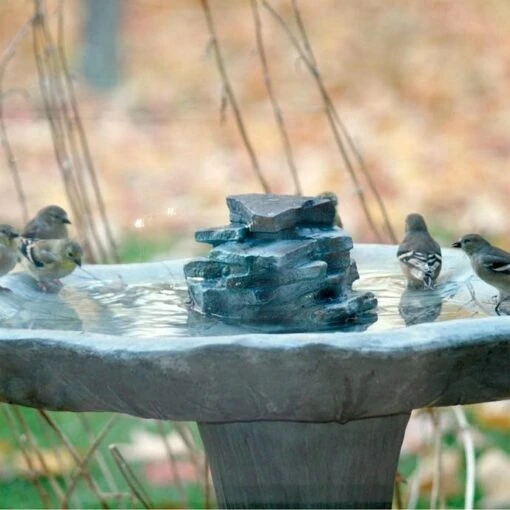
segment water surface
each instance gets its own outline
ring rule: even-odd
[[[182,271],[184,260],[120,266],[87,266],[88,273],[79,270],[71,277],[64,280],[65,286],[58,295],[40,293],[27,275],[10,276],[9,282],[13,292],[0,294],[0,322],[3,327],[57,329],[96,332],[118,335],[158,338],[189,336],[188,322],[187,291]],[[360,278],[354,285],[354,289],[373,292],[378,300],[377,321],[369,327],[370,331],[401,328],[415,323],[479,317],[493,314],[495,290],[474,277],[465,256],[457,250],[445,250],[442,272],[435,291],[412,291],[408,289],[395,256],[396,248],[391,246],[361,245],[354,248],[352,256],[358,263]],[[239,333],[238,329],[212,322],[202,334],[220,334]],[[242,332],[250,332],[245,327]]]

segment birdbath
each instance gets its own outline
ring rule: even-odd
[[[482,402],[510,398],[510,318],[487,316],[479,307],[490,310],[491,288],[472,277],[471,268],[461,252],[444,249],[444,268],[434,295],[407,292],[395,258],[396,246],[358,245],[350,253],[357,262],[361,277],[354,287],[358,292],[372,291],[379,300],[378,320],[364,332],[255,333],[216,321],[204,322],[201,329],[187,323],[186,289],[183,268],[190,260],[86,267],[93,276],[75,271],[58,295],[43,295],[26,274],[11,274],[1,281],[14,292],[0,294],[0,401],[43,409],[82,412],[107,410],[146,418],[197,421],[209,460],[218,501],[220,507],[336,507],[390,507],[401,442],[412,409]],[[471,301],[467,282],[472,281],[478,302]]]

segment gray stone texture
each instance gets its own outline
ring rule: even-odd
[[[224,227],[220,227],[196,231],[195,237],[196,241],[215,245],[230,241],[240,241],[244,240],[249,232],[249,228],[245,225],[242,224],[238,225],[232,224],[230,226]]]
[[[343,229],[333,226],[336,211],[333,201],[324,198],[263,194],[228,196],[227,201],[230,212],[231,226],[201,230],[196,233],[197,241],[210,243],[213,247],[208,256],[191,262],[184,267],[191,301],[191,311],[233,323],[250,324],[263,331],[265,326],[271,326],[273,331],[327,330],[349,323],[349,329],[357,329],[353,323],[357,322],[363,329],[377,318],[373,312],[377,302],[372,293],[352,293],[352,284],[359,276],[350,252],[353,246],[352,239]]]
[[[45,409],[76,411],[114,411],[143,417],[205,422],[278,421],[340,422],[405,413],[421,407],[467,404],[510,398],[510,316],[428,323],[384,332],[344,333],[333,332],[272,335],[257,333],[233,336],[195,337],[156,339],[64,331],[17,329],[2,329],[0,341],[0,401]]]
[[[230,221],[242,223],[249,226],[251,232],[276,232],[299,225],[316,225],[333,226],[336,212],[334,203],[329,199],[314,197],[301,197],[292,195],[256,194],[248,194],[244,195],[235,195],[227,197],[227,202],[230,212]]]

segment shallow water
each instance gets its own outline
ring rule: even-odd
[[[128,285],[121,288],[97,283],[83,290],[85,294],[76,295],[69,293],[66,301],[74,308],[78,310],[85,330],[122,335],[148,337],[188,336],[188,310],[186,304],[188,297],[185,282],[170,284]],[[435,291],[411,291],[406,289],[405,280],[400,272],[386,272],[368,269],[360,272],[360,280],[355,283],[354,289],[374,292],[378,300],[377,321],[367,328],[372,331],[398,328],[417,323],[486,316],[490,312],[491,302],[486,300],[484,308],[480,308],[471,298],[466,284],[453,280],[441,281]],[[238,329],[216,323],[210,323],[211,331],[200,330],[205,334],[220,334],[239,333]],[[93,313],[87,312],[83,305],[85,300],[89,300],[99,306]],[[243,328],[241,332],[249,332],[249,328]]]
[[[115,267],[116,273],[109,266],[89,266],[88,270],[94,277],[77,271],[58,295],[43,294],[23,275],[19,276],[17,284],[24,283],[19,292],[0,293],[0,323],[4,327],[76,330],[128,336],[159,338],[189,336],[187,300],[188,296],[182,273],[182,260],[171,263],[158,263],[135,266]],[[353,257],[358,264],[361,279],[354,283],[353,289],[373,292],[378,300],[377,321],[368,327],[369,331],[394,329],[423,322],[442,321],[461,318],[482,317],[493,313],[495,290],[474,277],[463,255],[450,249],[444,259],[443,270],[435,291],[413,291],[406,289],[405,280],[396,261],[393,248],[389,246],[364,245],[353,250]],[[251,332],[248,328],[233,327],[210,321],[198,325],[194,322],[193,335],[215,335]]]
[[[85,330],[104,333],[132,336],[151,337],[188,336],[188,314],[186,303],[188,296],[186,286],[183,281],[180,285],[173,284],[129,285],[113,288],[109,285],[96,284],[86,289],[87,298],[99,305],[99,310],[91,316],[82,316]],[[76,296],[71,296],[69,300],[73,302]],[[83,300],[84,296],[80,294],[79,301]]]

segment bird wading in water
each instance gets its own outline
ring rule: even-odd
[[[440,273],[442,264],[441,249],[438,243],[433,239],[428,230],[425,220],[420,214],[412,213],[407,216],[405,222],[405,236],[398,248],[397,255],[402,270],[408,281],[408,287],[413,288],[425,288],[432,289]]]
[[[467,234],[451,245],[454,247],[461,248],[468,255],[471,264],[474,271],[480,279],[499,290],[499,297],[498,302],[495,308],[495,312],[499,315],[499,310],[502,302],[510,298],[510,253],[494,246],[481,236],[477,234]]]

